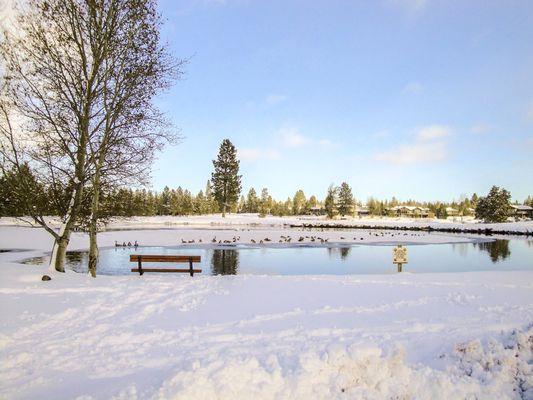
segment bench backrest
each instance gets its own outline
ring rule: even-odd
[[[140,262],[163,262],[184,263],[188,263],[191,261],[194,263],[201,262],[201,256],[172,255],[130,255],[130,262],[138,262],[140,257]]]

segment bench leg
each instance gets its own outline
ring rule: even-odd
[[[138,265],[139,273],[142,277],[143,273],[142,266],[141,256],[138,256],[137,259],[138,261]]]
[[[189,266],[190,276],[193,277],[194,273],[193,269],[193,265],[192,258],[189,258]]]

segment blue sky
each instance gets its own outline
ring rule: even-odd
[[[456,200],[463,194],[485,194],[493,184],[504,186],[521,202],[533,189],[533,1],[492,1],[400,0],[346,1],[160,0],[160,10],[165,20],[163,37],[176,57],[191,58],[183,79],[157,101],[185,137],[180,145],[166,148],[153,168],[153,188],[182,186],[196,192],[205,187],[221,140],[228,137],[238,148],[245,194],[252,185],[257,191],[266,186],[276,199],[291,197],[298,188],[323,199],[328,185],[347,181],[360,201],[368,197],[431,200]]]

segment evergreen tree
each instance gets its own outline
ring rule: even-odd
[[[296,215],[300,215],[304,213],[306,204],[306,198],[304,193],[302,190],[298,190],[295,194],[293,200],[293,214]]]
[[[246,212],[251,213],[257,213],[259,210],[259,200],[257,196],[257,194],[254,188],[250,188],[250,189],[247,196],[246,207]]]
[[[263,188],[261,194],[260,204],[259,209],[260,217],[264,217],[270,212],[272,205],[272,198],[269,196],[267,188]]]
[[[241,189],[241,175],[238,175],[239,169],[239,163],[235,146],[228,139],[224,139],[220,147],[217,160],[213,160],[214,170],[212,177],[213,194],[222,211],[222,217],[225,217],[226,211],[228,207],[230,208],[235,205],[239,197]]]
[[[510,192],[502,188],[495,186],[493,186],[487,196],[478,199],[475,211],[475,215],[477,219],[481,219],[485,222],[505,222],[510,215],[511,207],[510,199],[511,197]]]
[[[333,218],[336,212],[336,205],[337,189],[334,185],[330,185],[328,189],[327,195],[325,201],[325,207],[326,213],[328,218]]]
[[[340,187],[338,194],[338,210],[341,215],[344,216],[350,212],[353,208],[354,202],[352,191],[349,185],[345,182],[343,182]]]
[[[306,213],[308,213],[312,207],[316,207],[318,205],[318,201],[315,195],[312,195],[308,200],[305,207],[306,211]]]
[[[206,205],[207,214],[211,214],[215,213],[219,211],[219,208],[217,203],[213,195],[210,180],[208,180],[206,184],[205,196],[207,207]]]
[[[245,213],[247,209],[247,205],[245,197],[242,194],[239,201],[238,209],[237,213]]]
[[[474,193],[471,198],[470,201],[473,208],[476,208],[478,200],[479,199],[477,194],[475,193]]]

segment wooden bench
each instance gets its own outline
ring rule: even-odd
[[[193,269],[193,263],[198,263],[202,260],[200,256],[165,255],[130,255],[130,262],[138,262],[138,268],[132,268],[130,272],[139,272],[140,276],[145,272],[163,272],[190,273],[191,278],[196,273],[201,273],[202,269]],[[142,262],[161,262],[184,263],[189,263],[189,269],[174,269],[152,268],[143,268]]]

